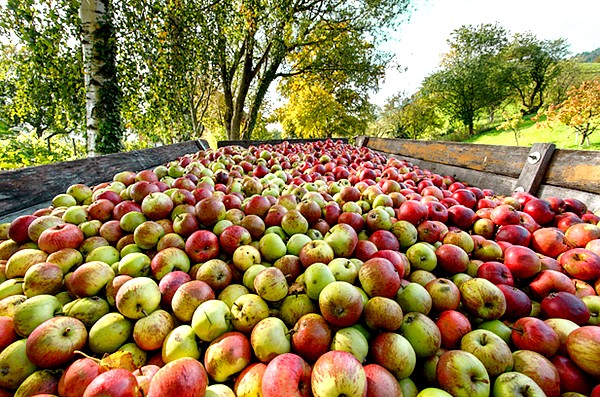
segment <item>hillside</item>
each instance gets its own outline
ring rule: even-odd
[[[573,130],[563,125],[552,127],[554,128],[540,128],[532,120],[526,120],[520,131],[518,139],[519,146],[530,146],[534,143],[554,143],[558,148],[569,149],[583,149],[600,150],[600,131],[596,131],[590,138],[591,146],[578,146],[579,142]],[[514,133],[511,131],[507,131],[492,129],[492,130],[481,133],[466,140],[466,142],[478,144],[486,144],[516,146]]]

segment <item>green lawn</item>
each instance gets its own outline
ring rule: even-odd
[[[547,128],[540,128],[532,120],[526,120],[520,131],[518,146],[530,146],[534,143],[554,143],[557,148],[576,149],[585,149],[600,150],[600,130],[590,136],[590,146],[585,145],[580,147],[579,141],[576,137],[574,130],[563,125],[559,125]],[[506,131],[494,129],[489,131],[480,133],[466,140],[466,142],[478,144],[486,144],[516,146],[516,143],[513,131]]]

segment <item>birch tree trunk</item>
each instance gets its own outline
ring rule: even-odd
[[[82,45],[84,68],[84,80],[86,96],[86,123],[88,156],[96,156],[96,139],[98,131],[98,120],[96,116],[96,107],[99,101],[99,87],[104,81],[103,77],[99,73],[101,65],[94,53],[94,48],[95,38],[94,33],[99,27],[98,21],[104,17],[106,10],[103,0],[81,0],[80,11],[80,16],[82,23]]]
[[[80,16],[82,23],[82,45],[84,68],[84,80],[86,96],[86,123],[88,156],[117,152],[122,149],[122,139],[123,133],[121,125],[120,110],[121,92],[117,82],[115,59],[116,53],[113,29],[110,12],[110,0],[81,0],[80,9]]]

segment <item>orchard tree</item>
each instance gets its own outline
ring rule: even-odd
[[[223,112],[223,95],[217,90],[219,86],[217,70],[212,60],[216,56],[211,46],[210,3],[202,0],[181,0],[177,1],[163,0],[129,0],[115,4],[115,22],[119,27],[119,75],[124,94],[123,113],[129,127],[151,141],[166,143],[202,138],[206,129],[215,130],[216,118],[220,122]]]
[[[569,91],[567,99],[561,103],[555,106],[551,104],[546,113],[548,123],[558,122],[573,128],[576,132],[580,139],[579,145],[583,145],[587,141],[589,146],[589,137],[600,125],[600,80],[584,81],[579,87],[574,87]]]
[[[562,39],[554,40],[540,40],[530,32],[522,34],[515,34],[512,40],[504,50],[503,55],[506,61],[504,64],[506,81],[517,97],[524,110],[524,114],[534,114],[544,105],[548,89],[561,73],[563,66],[563,61],[568,53],[568,46],[566,40]]]
[[[355,58],[331,56],[338,53],[338,48],[349,43],[360,43],[367,40],[374,41],[383,37],[386,29],[396,23],[400,14],[406,11],[409,0],[385,0],[342,2],[335,0],[280,0],[269,2],[262,0],[243,0],[239,2],[217,2],[209,8],[212,29],[208,37],[214,50],[216,67],[219,72],[221,89],[224,95],[225,109],[223,120],[229,139],[251,138],[261,105],[271,85],[276,79],[307,74],[332,75],[338,71],[347,71],[360,66],[352,64]],[[311,55],[302,59],[301,54]],[[362,58],[358,56],[357,61],[362,62]]]
[[[45,139],[50,147],[50,140],[57,135],[74,135],[81,134],[85,128],[83,79],[81,50],[73,43],[77,36],[77,20],[78,2],[66,0],[54,2],[53,6],[33,0],[9,0],[0,7],[0,35],[10,39],[10,43],[2,44],[2,52],[0,56],[0,85],[2,85],[0,104],[0,117],[7,125],[11,131],[31,131],[40,139]]]
[[[491,113],[506,97],[506,88],[503,84],[500,54],[507,42],[507,33],[505,29],[496,24],[483,24],[476,26],[469,25],[461,27],[453,32],[448,42],[450,49],[441,62],[441,69],[426,78],[423,83],[423,94],[434,98],[453,120],[461,122],[467,129],[469,134],[473,134],[475,121],[481,111],[487,110]]]

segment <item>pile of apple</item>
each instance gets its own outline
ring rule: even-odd
[[[414,166],[406,161],[330,140],[320,142],[220,148],[191,154],[151,170],[119,172],[111,181],[91,187],[76,183],[55,197],[51,206],[0,225],[0,396],[109,396],[116,397],[261,396],[369,397],[418,396],[600,396],[600,218],[577,199],[551,197],[543,200],[522,192],[505,197]]]

